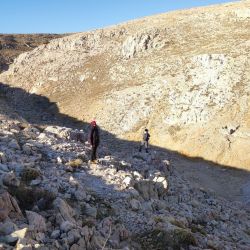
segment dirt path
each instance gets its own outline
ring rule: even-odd
[[[174,166],[185,178],[189,180],[192,185],[199,188],[203,188],[214,193],[214,194],[229,200],[235,201],[250,202],[250,172],[235,169],[225,168],[219,167],[214,164],[207,163],[203,161],[194,161],[186,159],[181,159],[175,158],[173,162]]]
[[[202,188],[206,190],[211,192],[217,196],[224,198],[231,201],[240,201],[246,203],[250,203],[250,173],[245,170],[236,169],[223,167],[211,163],[204,160],[194,160],[186,158],[181,156],[176,153],[169,152],[164,150],[160,150],[156,148],[152,148],[151,151],[156,151],[156,153],[160,155],[161,158],[170,160],[171,164],[184,178],[188,180],[190,184],[197,188]],[[135,149],[135,145],[133,144],[129,145],[129,142],[122,142],[111,151],[116,151],[118,155],[121,155],[121,151],[123,154],[123,158],[127,153],[127,155],[132,154]]]

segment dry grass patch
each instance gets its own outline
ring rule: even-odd
[[[67,165],[73,168],[80,168],[83,164],[83,163],[82,159],[78,159],[80,158],[76,159],[75,159],[68,162]]]

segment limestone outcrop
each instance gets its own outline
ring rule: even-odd
[[[0,74],[0,81],[11,86],[24,89],[30,93],[44,96],[56,104],[61,113],[89,122],[94,116],[102,128],[120,137],[138,141],[141,129],[147,126],[151,132],[151,142],[155,145],[179,152],[192,157],[198,157],[224,165],[246,169],[250,167],[250,99],[250,90],[249,86],[250,76],[249,7],[249,1],[240,1],[235,3],[231,3],[168,13],[133,21],[104,29],[75,34],[54,40],[31,51],[20,55],[5,73]],[[16,105],[20,107],[20,100],[16,99]]]

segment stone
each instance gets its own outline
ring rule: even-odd
[[[3,184],[7,186],[9,186],[18,187],[20,185],[20,181],[17,178],[15,174],[16,173],[11,172],[9,173],[7,173],[3,175],[2,180]]]
[[[78,188],[74,193],[75,198],[79,201],[83,201],[87,199],[87,195],[85,191],[82,187],[79,186]]]
[[[30,186],[35,186],[39,185],[42,181],[39,179],[34,179],[36,180],[32,180],[30,183]]]
[[[54,200],[53,205],[56,210],[59,214],[61,219],[59,220],[62,220],[58,222],[62,223],[64,221],[68,221],[72,223],[75,223],[75,219],[73,218],[75,215],[75,211],[62,199],[58,197]]]
[[[35,247],[35,245],[39,245],[36,241],[31,239],[22,238],[20,239],[19,239],[16,245],[16,250],[33,250],[33,247]]]
[[[9,142],[8,147],[12,149],[20,150],[20,147],[18,143],[15,139],[13,139]]]
[[[140,201],[136,200],[137,199],[132,199],[130,202],[131,209],[134,211],[137,211],[141,209],[141,205]]]
[[[11,171],[16,173],[17,176],[19,176],[23,170],[24,169],[24,165],[20,163],[12,162],[8,162],[8,167]],[[32,164],[31,162],[28,164]]]
[[[32,154],[32,149],[31,145],[27,144],[24,144],[22,147],[23,152],[28,155]]]
[[[24,239],[27,235],[28,231],[29,231],[27,227],[25,227],[25,228],[14,231],[11,235],[13,237],[17,237],[19,239]]]
[[[12,235],[9,235],[5,236],[0,236],[0,242],[6,243],[6,244],[10,245],[15,246],[18,240],[18,238],[16,237],[10,236]]]
[[[155,187],[157,190],[159,197],[161,197],[167,193],[168,187],[168,183],[166,178],[161,176],[156,176],[156,178],[155,176],[153,180],[155,183]]]
[[[7,221],[3,223],[0,223],[0,235],[8,235],[17,230],[17,228],[16,224],[10,221]]]
[[[150,180],[140,180],[142,181],[137,181],[134,186],[134,187],[140,194],[145,200],[148,200],[152,198],[155,199],[159,199],[157,191],[155,189],[154,182]]]
[[[138,198],[140,195],[138,191],[132,187],[129,187],[128,190],[127,190],[130,195],[131,198]]]
[[[72,140],[78,141],[83,143],[84,142],[86,141],[86,137],[84,133],[85,132],[79,131],[70,131],[69,135],[69,139]]]
[[[70,248],[70,250],[82,250],[80,249],[84,250],[87,248],[82,248],[77,244],[73,244]]]
[[[52,239],[56,239],[60,237],[60,230],[54,230],[51,234],[51,236],[50,236]]]
[[[87,250],[87,245],[85,241],[85,237],[82,237],[77,243],[79,246],[79,250]]]
[[[66,233],[75,227],[74,224],[69,221],[63,221],[60,226],[60,230],[63,232],[67,232]]]
[[[0,172],[9,172],[9,169],[7,165],[0,163]]]
[[[33,231],[42,232],[46,232],[47,229],[45,219],[40,215],[35,212],[31,211],[27,211],[26,209],[26,214],[29,224],[29,225],[33,227]]]
[[[39,232],[38,231],[35,235],[35,240],[39,242],[44,242],[45,240],[45,233]]]
[[[134,181],[132,177],[128,176],[126,176],[123,181],[123,182],[127,188],[128,187],[129,187],[134,185]]]
[[[79,230],[73,229],[71,230],[67,233],[68,237],[69,238],[67,238],[70,245],[72,245],[74,243],[78,242],[81,237],[78,231]]]
[[[88,204],[89,203],[84,203],[83,202],[82,207],[81,209],[83,214],[87,216],[89,216],[95,218],[96,218],[97,214],[97,208]]]
[[[22,213],[14,197],[13,197],[6,191],[0,194],[0,221],[4,221],[8,216],[11,218],[22,218]]]

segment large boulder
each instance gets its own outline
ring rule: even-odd
[[[69,138],[71,129],[63,127],[53,126],[49,126],[45,128],[44,133],[47,134],[52,135],[57,138],[62,139],[67,139]]]
[[[158,177],[154,177],[152,180],[148,179],[139,180],[135,182],[134,187],[140,194],[145,200],[156,199],[163,198],[166,193],[167,193],[168,183],[165,177],[157,176]]]
[[[13,197],[6,191],[4,191],[4,192],[0,194],[0,221],[2,221],[6,219],[8,217],[17,219],[23,217],[22,213],[14,197]]]

